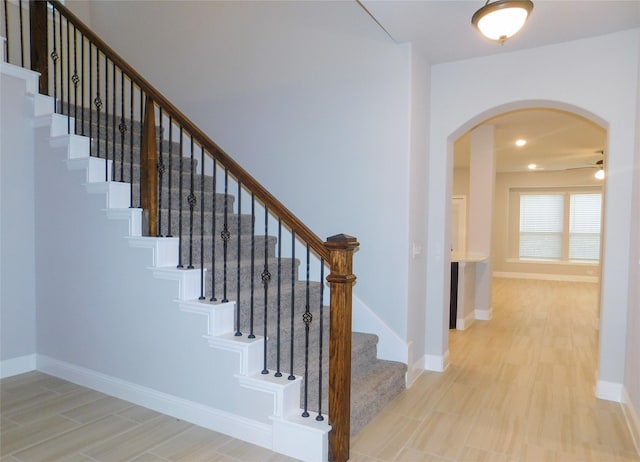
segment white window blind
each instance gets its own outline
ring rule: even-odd
[[[601,194],[570,194],[570,201],[569,232],[569,259],[574,260],[580,260],[595,261],[599,260],[600,244],[601,218],[601,205],[602,201]]]
[[[519,253],[521,258],[561,259],[562,255],[562,249],[564,214],[564,198],[562,194],[534,194],[520,196],[520,220]]]

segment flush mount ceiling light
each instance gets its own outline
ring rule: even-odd
[[[487,0],[487,3],[472,15],[472,24],[486,37],[491,40],[498,41],[502,43],[514,35],[522,28],[533,8],[533,4],[531,0],[497,0],[491,3]]]
[[[605,173],[602,167],[595,173],[594,177],[599,180],[603,180],[605,177]]]

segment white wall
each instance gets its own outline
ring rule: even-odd
[[[469,253],[475,255],[489,256],[491,251],[496,168],[495,139],[495,127],[491,125],[484,125],[473,130],[470,137],[470,154],[468,212],[468,229],[473,231],[467,234],[467,248]]]
[[[634,173],[635,181],[633,199],[633,222],[631,230],[631,250],[629,295],[630,301],[627,328],[627,340],[626,365],[624,385],[625,389],[625,409],[627,417],[630,422],[637,449],[640,453],[640,316],[640,239],[637,238],[640,234],[640,91],[636,98],[637,109],[635,154]],[[638,86],[640,89],[640,71],[638,77]]]
[[[34,166],[32,128],[25,123],[27,106],[24,80],[2,74],[0,78],[2,101],[0,119],[1,142],[0,147],[0,359],[2,366],[0,376],[18,373],[35,365],[36,342],[35,329],[36,308],[35,293],[34,216]]]
[[[362,246],[355,256],[354,271],[359,278],[353,292],[402,339],[407,338],[407,282],[410,264],[409,197],[425,196],[408,183],[411,152],[420,153],[422,140],[410,139],[412,66],[410,47],[397,46],[355,2],[90,2],[91,22],[98,34],[172,100],[189,117],[323,238],[342,232],[356,236]],[[415,233],[424,222],[424,215],[411,218]],[[426,134],[428,120],[421,121]]]
[[[446,357],[447,347],[446,311],[448,307],[449,262],[448,253],[450,201],[451,194],[453,142],[466,131],[489,117],[512,109],[537,106],[558,107],[571,110],[607,127],[609,135],[604,250],[601,305],[602,309],[600,338],[599,395],[619,396],[624,378],[629,275],[631,206],[636,119],[638,56],[638,29],[609,35],[517,52],[438,65],[432,68],[431,112],[431,133],[429,171],[427,324],[426,353]]]
[[[413,50],[412,55],[411,78],[411,156],[408,175],[409,179],[409,247],[408,287],[407,337],[409,345],[408,356],[409,373],[408,378],[409,384],[422,371],[424,364],[424,329],[426,308],[424,287],[426,279],[426,216],[424,212],[427,206],[427,185],[424,179],[427,175],[427,157],[429,137],[429,96],[430,78],[428,64]]]

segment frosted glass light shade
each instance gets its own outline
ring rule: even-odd
[[[523,26],[533,8],[533,3],[529,0],[498,0],[494,2],[486,4],[475,13],[472,18],[472,23],[483,35],[491,40],[503,42],[517,33]]]

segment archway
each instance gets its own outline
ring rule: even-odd
[[[577,229],[570,234],[568,223],[576,223],[577,219],[596,219],[579,206],[597,199],[595,206],[599,208],[604,183],[593,176],[598,168],[596,161],[603,157],[600,151],[606,148],[607,136],[605,128],[577,114],[546,105],[542,107],[537,106],[499,114],[477,124],[454,144],[455,154],[452,195],[476,206],[469,219],[470,240],[468,253],[452,253],[452,279],[457,276],[458,288],[450,293],[453,301],[457,294],[457,329],[465,329],[476,319],[491,319],[490,312],[482,307],[497,307],[491,298],[492,276],[509,279],[498,279],[499,294],[510,293],[511,301],[505,305],[503,296],[498,297],[502,304],[501,321],[521,296],[511,288],[537,287],[530,295],[529,303],[551,290],[555,293],[569,281],[576,283],[593,283],[584,285],[581,294],[582,316],[566,318],[565,314],[579,310],[570,305],[559,312],[548,307],[555,306],[552,300],[536,309],[541,313],[549,310],[556,323],[562,317],[566,329],[558,330],[558,335],[563,336],[583,323],[582,319],[597,319],[598,286],[600,245],[589,241],[593,236],[580,235]],[[552,236],[524,235],[537,241],[519,247],[521,199],[534,203],[539,198],[551,201],[559,214],[549,214],[547,208],[541,211],[545,224],[556,220],[561,232]],[[456,331],[452,348],[457,364],[461,360],[459,342],[475,338],[475,334],[467,335]],[[487,250],[478,241],[478,235],[488,237]],[[516,147],[515,140],[521,137],[527,140],[526,146]],[[539,280],[534,283],[516,282],[513,278]],[[591,342],[596,341],[595,331],[587,330]],[[527,169],[528,163],[538,163],[537,168]],[[594,372],[587,373],[589,385]],[[550,252],[539,255],[525,252]],[[452,224],[451,236],[457,235]],[[525,301],[521,306],[533,306]],[[552,281],[566,281],[562,285]],[[516,327],[521,333],[527,330]],[[597,217],[598,227],[602,220]]]

